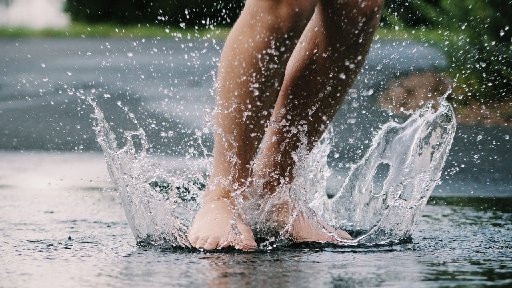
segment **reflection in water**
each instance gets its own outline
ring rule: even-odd
[[[236,286],[248,287],[257,283],[258,286],[265,287],[285,287],[290,285],[290,275],[284,271],[289,271],[290,262],[285,259],[280,260],[275,259],[271,266],[267,263],[266,259],[260,255],[242,254],[210,254],[203,258],[208,264],[208,270],[209,278],[207,281],[209,287],[219,288],[238,287]]]
[[[418,257],[411,250],[402,248],[344,249],[278,249],[270,253],[266,252],[244,253],[235,252],[215,253],[194,253],[183,251],[170,251],[164,252],[154,249],[144,250],[139,248],[124,259],[125,265],[118,275],[111,275],[116,279],[125,279],[126,283],[134,285],[143,284],[151,286],[158,286],[168,282],[178,286],[223,288],[232,287],[371,287],[383,285],[391,285],[402,283],[418,283],[422,281],[425,275],[425,266],[421,263],[422,259]],[[396,262],[398,256],[400,261]],[[122,283],[118,283],[120,288]]]

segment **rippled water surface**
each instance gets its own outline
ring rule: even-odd
[[[284,247],[268,251],[214,253],[138,246],[127,222],[118,193],[109,179],[104,156],[99,151],[92,127],[91,108],[76,95],[94,95],[115,133],[131,130],[124,107],[133,113],[143,127],[159,162],[176,170],[190,154],[201,155],[200,139],[206,150],[211,149],[211,138],[207,132],[198,134],[205,126],[205,109],[212,106],[211,88],[214,71],[222,43],[214,40],[183,39],[0,39],[0,124],[0,247],[0,287],[195,287],[199,286],[310,287],[455,287],[512,287],[512,131],[510,127],[459,126],[439,185],[414,227],[410,241],[399,245],[349,248],[308,246]],[[328,190],[340,188],[349,167],[365,154],[380,126],[394,117],[374,105],[375,98],[392,77],[412,72],[443,68],[446,62],[441,52],[421,44],[375,41],[364,69],[333,123],[333,141],[329,157],[332,173],[326,184]]]
[[[398,286],[433,287],[458,286],[512,286],[511,238],[512,232],[512,198],[446,197],[439,195],[430,201],[412,234],[412,242],[399,245],[368,248],[293,247],[265,252],[243,253],[208,253],[183,250],[166,250],[137,246],[126,220],[119,200],[107,178],[107,173],[102,155],[97,153],[37,153],[1,152],[0,177],[3,183],[0,189],[0,248],[2,255],[0,259],[0,283],[2,287],[53,287],[57,286],[108,287],[137,286],[141,287],[198,286],[228,287],[238,285],[261,287],[280,286],[309,287],[317,285],[336,287]]]

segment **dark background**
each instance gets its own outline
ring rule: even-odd
[[[512,0],[403,0],[393,1],[389,0],[385,2],[381,24],[382,28],[391,30],[418,31],[417,35],[424,40],[435,44],[445,51],[450,63],[448,73],[455,81],[455,90],[459,96],[453,100],[456,104],[463,105],[473,101],[484,103],[494,102],[509,103],[512,97]],[[109,23],[123,25],[141,24],[171,26],[194,29],[233,25],[243,7],[245,1],[241,0],[228,1],[212,0],[67,0],[65,9],[71,16],[74,21],[89,23]]]

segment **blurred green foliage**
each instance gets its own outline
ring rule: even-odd
[[[444,49],[450,62],[449,74],[454,78],[456,94],[467,96],[455,100],[462,104],[469,101],[476,100],[483,102],[494,101],[512,101],[512,0],[386,0],[382,18],[382,26],[388,30],[394,30],[398,34],[402,31],[414,31],[415,37],[424,36],[422,40],[429,41]],[[70,13],[74,21],[89,23],[106,23],[130,25],[145,24],[192,28],[209,28],[215,26],[228,26],[233,24],[244,4],[244,0],[227,1],[215,0],[67,0],[65,9]]]
[[[512,100],[512,0],[399,0],[385,2],[385,9],[383,13],[382,26],[390,28],[395,28],[399,30],[416,29],[421,36],[422,31],[430,31],[422,34],[444,49],[450,62],[448,73],[455,79],[455,92],[460,96],[466,96],[455,100],[462,105],[473,100],[484,102],[498,101],[503,102],[508,102]],[[438,36],[432,37],[432,30],[437,31]]]

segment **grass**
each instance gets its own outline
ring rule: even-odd
[[[68,37],[75,38],[151,38],[160,37],[162,38],[177,35],[186,37],[215,38],[222,39],[226,37],[229,31],[228,27],[218,27],[214,29],[197,29],[173,27],[166,27],[155,25],[142,24],[129,26],[108,23],[94,24],[90,24],[78,22],[73,22],[67,28],[53,29],[43,29],[39,30],[20,27],[0,27],[0,38],[18,38],[35,37],[64,38]],[[377,39],[406,39],[432,43],[441,43],[447,36],[438,30],[417,30],[401,28],[397,30],[393,29],[379,29],[377,32]]]
[[[0,27],[0,38],[19,38],[36,37],[65,38],[69,37],[74,38],[155,38],[159,37],[161,38],[173,36],[207,38],[217,38],[221,39],[226,37],[230,28],[202,29],[179,28],[173,27],[166,27],[154,25],[147,25],[143,24],[131,26],[118,25],[106,23],[98,24],[90,24],[74,22],[67,27],[59,29],[40,29],[40,30],[18,27]]]

